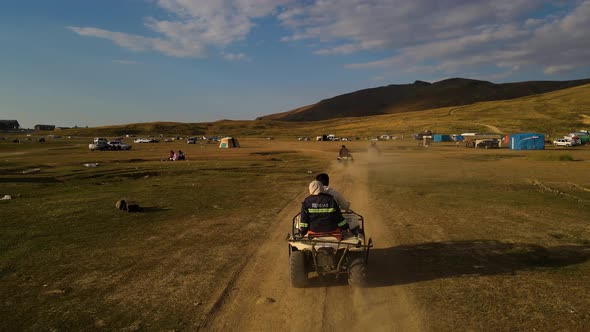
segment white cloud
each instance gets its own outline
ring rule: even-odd
[[[89,36],[111,40],[119,46],[135,51],[157,51],[170,56],[199,58],[207,56],[207,52],[210,47],[222,48],[234,42],[242,40],[248,35],[254,25],[253,19],[267,16],[275,13],[277,7],[292,0],[233,0],[221,1],[199,0],[157,0],[156,4],[170,14],[170,20],[161,20],[150,17],[145,19],[144,25],[155,33],[158,37],[148,37],[92,27],[66,27],[82,36]]]

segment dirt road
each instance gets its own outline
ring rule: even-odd
[[[380,281],[380,276],[397,273],[384,257],[375,257],[369,261],[369,288],[353,288],[347,285],[346,281],[323,284],[316,282],[306,289],[297,289],[290,286],[288,271],[288,247],[285,238],[291,227],[291,217],[300,209],[300,203],[307,194],[303,189],[300,196],[285,207],[277,217],[276,229],[268,238],[260,238],[260,248],[226,290],[211,315],[201,328],[205,330],[276,331],[328,331],[361,329],[371,331],[417,331],[424,330],[419,313],[411,297],[403,285],[391,285]],[[354,167],[335,164],[330,173],[332,185],[344,194],[352,203],[351,208],[365,217],[367,234],[374,239],[375,249],[392,247],[396,245],[393,235],[379,214],[369,204],[367,185],[368,164],[361,161],[355,161]]]

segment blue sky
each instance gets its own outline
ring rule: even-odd
[[[1,0],[0,5],[0,119],[17,119],[24,128],[44,123],[62,126],[92,126],[136,122],[165,121],[198,122],[226,119],[253,119],[258,116],[285,111],[340,94],[370,87],[424,80],[432,82],[451,77],[465,77],[500,82],[532,80],[566,80],[590,77],[590,0],[437,0],[218,0],[37,0]]]

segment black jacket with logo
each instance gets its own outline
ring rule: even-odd
[[[306,198],[302,204],[300,226],[302,234],[306,234],[308,230],[315,232],[329,232],[337,230],[339,226],[343,230],[348,229],[348,225],[342,214],[338,205],[331,195],[323,193],[316,195],[311,195]]]

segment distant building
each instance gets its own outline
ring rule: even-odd
[[[38,124],[33,128],[38,131],[51,131],[55,130],[55,125],[46,125]]]
[[[20,127],[20,125],[17,120],[0,120],[0,130],[18,130]]]

